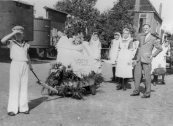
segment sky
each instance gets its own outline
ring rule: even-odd
[[[163,20],[163,25],[161,26],[166,27],[167,30],[173,32],[173,13],[172,15],[173,9],[173,0],[150,0],[153,5],[156,9],[158,11],[159,11],[159,7],[161,2],[163,6],[162,9],[162,16],[161,16]],[[44,9],[43,8],[44,6],[53,7],[53,5],[55,5],[58,0],[22,0],[34,5],[35,7],[36,12],[36,16],[41,16],[45,17],[46,14]],[[102,12],[107,9],[113,7],[113,2],[117,2],[119,0],[98,0],[97,4],[96,5],[97,8]]]

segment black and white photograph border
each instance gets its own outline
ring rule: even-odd
[[[172,0],[0,0],[0,101],[0,126],[173,126],[173,58],[173,31]]]

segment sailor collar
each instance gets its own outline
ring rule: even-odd
[[[21,44],[16,40],[13,40],[13,42],[17,45],[21,47],[24,47],[26,43],[24,40]]]

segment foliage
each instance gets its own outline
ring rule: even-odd
[[[173,40],[173,34],[169,33],[171,32],[166,31],[166,33],[165,33],[168,40]]]
[[[78,98],[78,99],[82,98],[82,92],[85,91],[85,87],[95,85],[97,86],[98,85],[104,81],[104,79],[100,74],[96,74],[93,72],[87,76],[83,76],[82,78],[79,78],[73,71],[71,67],[72,66],[68,66],[67,68],[60,63],[53,65],[50,71],[50,73],[45,83],[52,87],[57,89],[59,92],[59,94],[61,94],[65,96],[69,91],[72,92],[72,97]]]
[[[90,74],[86,76],[84,74],[82,80],[82,81],[88,83],[88,86],[90,84],[94,84],[98,85],[103,82],[104,82],[105,79],[100,75],[102,74],[97,74],[93,72],[90,73]]]
[[[131,31],[132,35],[135,32],[133,26],[134,15],[133,11],[129,11],[134,9],[135,1],[136,0],[119,0],[119,2],[115,3],[114,2],[114,7],[112,9],[108,10],[101,14],[100,13],[95,7],[97,0],[61,0],[56,3],[55,8],[59,10],[64,11],[75,17],[79,22],[79,24],[82,24],[82,27],[78,28],[75,26],[78,25],[74,23],[73,27],[71,27],[71,31],[75,32],[79,32],[81,30],[84,34],[86,41],[90,41],[89,40],[93,32],[98,32],[100,35],[100,41],[101,41],[103,45],[109,45],[109,44],[113,38],[113,34],[114,32],[118,32],[122,33],[123,28],[128,27]]]
[[[123,29],[127,27],[128,28],[130,29],[132,35],[133,35],[135,31],[133,27],[134,16],[134,12],[129,10],[133,10],[134,8],[134,4],[135,4],[133,0],[119,0],[119,2],[114,4],[114,7],[110,10],[106,11],[98,21],[98,22],[100,22],[99,26],[105,22],[104,28],[99,31],[103,31],[101,33],[101,39],[103,43],[108,44],[113,38],[113,34],[114,32],[118,32],[122,33]]]
[[[76,24],[74,24],[75,29],[71,29],[72,31],[73,33],[73,31],[78,32],[81,30],[83,33],[86,33],[85,36],[85,39],[89,39],[94,27],[93,27],[96,22],[96,20],[95,20],[99,15],[100,14],[98,10],[95,8],[94,7],[97,1],[98,0],[60,0],[62,1],[58,1],[55,6],[56,9],[66,12],[73,16],[74,16],[75,20],[78,20],[79,24],[85,24],[86,22],[87,27],[82,27],[80,30],[79,27],[76,27]],[[87,33],[86,32],[84,31],[88,30]],[[82,22],[86,21],[85,22],[85,23]]]

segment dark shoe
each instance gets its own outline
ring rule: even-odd
[[[143,96],[140,98],[150,98],[150,93],[149,92],[145,92]]]
[[[134,90],[132,94],[129,95],[132,96],[139,96],[141,94],[139,92],[135,90],[135,92]]]
[[[140,98],[150,98],[150,95],[145,95],[145,94]]]
[[[162,84],[165,84],[164,80],[163,82],[162,80]]]
[[[113,76],[112,81],[115,81],[115,77],[114,78]]]
[[[117,79],[116,77],[115,82],[118,82],[118,78]]]
[[[22,112],[20,113],[29,114],[29,111],[24,111],[26,112]]]
[[[156,86],[158,82],[154,80],[152,80],[151,83],[155,86]]]
[[[122,89],[122,85],[120,84],[118,85],[116,90],[121,90]]]
[[[10,116],[14,116],[17,115],[13,112],[8,112],[8,115]]]
[[[123,91],[126,91],[126,85],[123,86]]]

